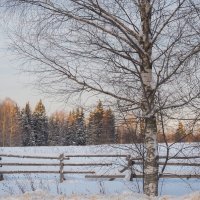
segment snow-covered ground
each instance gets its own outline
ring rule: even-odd
[[[0,196],[0,200],[199,200],[200,198],[200,192],[195,192],[191,194],[185,195],[180,197],[174,196],[166,196],[152,197],[150,198],[145,195],[140,194],[136,193],[126,192],[119,194],[105,195],[107,194],[101,195],[74,195],[76,194],[68,196],[64,195],[53,195],[48,193],[48,192],[37,190],[38,191],[31,192],[27,192],[21,195],[17,195],[4,197],[2,199]]]
[[[63,183],[59,183],[59,174],[36,174],[26,175],[22,174],[14,175],[4,175],[5,180],[0,182],[0,199],[5,199],[9,200],[14,199],[20,199],[33,200],[46,199],[50,200],[55,199],[84,199],[113,199],[124,200],[128,199],[132,200],[139,199],[148,199],[147,197],[138,193],[142,193],[142,179],[136,179],[132,182],[128,181],[128,172],[125,172],[126,178],[124,179],[117,179],[113,181],[109,181],[105,179],[97,180],[91,179],[87,179],[82,175],[75,175],[65,174],[65,180]],[[86,146],[50,147],[26,147],[4,148],[0,148],[0,154],[34,155],[59,156],[62,152],[66,155],[81,154],[130,154],[134,156],[138,156],[138,149],[141,148],[130,145],[122,145],[110,146],[104,145],[102,146]],[[172,199],[183,200],[200,200],[200,179],[160,179],[159,186],[159,191],[160,197],[155,199],[164,200]],[[97,174],[120,174],[119,171],[126,163],[125,158],[73,158],[64,162],[68,163],[93,162],[104,163],[111,162],[116,163],[112,166],[104,167],[85,167],[84,170],[93,170],[97,172]],[[192,144],[178,144],[171,147],[170,154],[171,156],[175,155],[182,156],[188,155],[189,156],[200,155],[200,145],[196,143]],[[185,167],[171,166],[166,168],[165,172],[169,173],[184,174],[200,174],[200,167]],[[43,171],[47,170],[59,170],[59,166],[54,167],[46,166],[34,167],[20,166],[16,167],[10,166],[2,166],[0,170],[39,170]],[[14,162],[48,163],[58,163],[58,160],[29,159],[17,158],[9,158],[3,157],[2,162]],[[65,170],[83,170],[83,168],[77,167],[65,167]],[[165,155],[166,149],[161,145],[159,151],[161,155]],[[199,158],[187,162],[200,162]],[[137,174],[141,170],[139,165],[137,168]],[[177,160],[172,160],[169,162],[177,162]],[[179,162],[183,162],[181,159]]]

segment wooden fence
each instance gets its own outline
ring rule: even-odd
[[[111,166],[114,164],[112,163],[100,163],[96,162],[84,163],[83,162],[77,163],[64,163],[65,160],[70,160],[70,158],[87,157],[97,158],[99,157],[103,158],[104,157],[110,158],[117,157],[125,158],[128,156],[126,155],[67,155],[61,154],[58,156],[46,156],[20,155],[4,154],[0,154],[0,157],[7,157],[20,158],[27,159],[25,158],[39,159],[58,160],[58,162],[56,163],[41,163],[35,162],[37,163],[31,162],[33,163],[6,162],[0,161],[0,165],[3,166],[54,166],[58,166],[59,170],[9,170],[11,171],[5,170],[7,171],[0,170],[0,174],[27,174],[31,173],[42,174],[42,173],[47,174],[55,174],[59,173],[60,175],[60,182],[63,182],[65,173],[66,174],[85,174],[83,175],[90,174],[94,174],[97,172],[93,171],[84,170],[80,171],[71,171],[73,170],[68,171],[64,170],[64,166]],[[126,176],[124,175],[103,175],[102,178],[123,178]],[[89,176],[84,176],[87,178],[89,178]],[[93,178],[92,175],[90,178]]]
[[[65,174],[84,174],[86,178],[106,178],[110,180],[113,180],[117,178],[125,178],[125,174],[122,174],[126,171],[129,171],[130,176],[129,180],[133,180],[135,178],[143,178],[143,174],[136,174],[134,168],[135,166],[139,165],[143,166],[143,162],[141,157],[131,158],[131,155],[118,155],[114,154],[114,155],[109,154],[105,155],[88,154],[80,155],[71,155],[61,154],[58,156],[47,156],[25,155],[0,154],[0,166],[40,166],[58,166],[60,170],[9,170],[5,171],[0,169],[0,180],[3,180],[3,174],[33,174],[31,173],[40,174],[60,174],[60,182],[63,182],[65,180],[64,177]],[[96,174],[96,170],[64,170],[64,166],[77,166],[81,167],[88,166],[96,167],[101,166],[107,167],[115,164],[112,162],[107,162],[102,163],[98,162],[93,162],[85,163],[82,161],[78,163],[69,162],[67,163],[63,162],[66,160],[70,160],[73,158],[82,158],[80,157],[89,158],[118,158],[125,159],[123,169],[119,169],[119,174]],[[172,157],[167,159],[172,160],[182,160],[199,159],[199,163],[197,162],[167,162],[167,166],[177,166],[200,167],[200,156],[192,156],[190,157]],[[20,162],[4,162],[4,157],[19,158],[28,159],[32,158],[33,159],[51,160],[55,160],[59,161],[55,163],[46,162],[48,163],[40,162],[41,163],[35,162],[26,163]],[[159,177],[162,178],[200,178],[200,174],[180,174],[166,173],[164,174],[160,174]],[[166,165],[166,162],[161,162],[160,160],[159,165]],[[165,159],[165,156],[160,156],[159,159]]]

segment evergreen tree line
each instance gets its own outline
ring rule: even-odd
[[[102,104],[100,100],[95,109],[89,114],[89,118],[85,118],[85,115],[82,108],[78,108],[70,112],[69,114],[64,112],[55,112],[49,118],[46,114],[45,107],[41,100],[37,104],[34,110],[32,111],[28,102],[24,108],[20,110],[16,104],[10,99],[6,99],[0,106],[0,146],[43,146],[64,145],[62,146],[71,145],[102,144],[111,143],[115,143],[115,122],[114,115],[111,109],[104,109]]]
[[[74,110],[68,114],[61,112],[57,112],[50,117],[49,122],[49,145],[75,145],[98,144],[115,143],[115,125],[114,116],[111,109],[104,109],[101,102],[99,102],[95,109],[89,114],[89,118],[85,120],[85,115],[82,109],[78,108]]]
[[[0,104],[0,146],[48,146],[60,145],[64,146],[71,145],[95,145],[102,144],[125,143],[143,143],[143,123],[134,121],[134,117],[133,116],[123,122],[115,121],[115,117],[111,109],[105,109],[100,100],[96,106],[89,114],[86,118],[82,108],[77,108],[69,113],[61,112],[55,112],[49,118],[46,114],[45,106],[40,99],[33,111],[32,111],[28,102],[22,110],[11,99],[7,99]],[[169,142],[187,142],[200,141],[200,134],[196,134],[188,133],[185,128],[183,123],[179,122],[178,126],[174,131],[174,133],[163,135],[162,132],[158,132],[158,142],[165,142],[166,139]]]

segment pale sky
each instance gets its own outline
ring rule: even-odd
[[[15,58],[8,49],[9,41],[8,37],[4,28],[0,23],[0,101],[1,101],[8,97],[15,101],[21,108],[25,106],[26,102],[30,102],[32,109],[34,108],[36,103],[41,99],[45,105],[48,114],[53,112],[57,110],[61,110],[66,109],[66,105],[63,103],[53,102],[53,100],[48,98],[43,95],[41,95],[39,91],[34,88],[34,83],[33,78],[24,73],[20,72],[20,65]]]

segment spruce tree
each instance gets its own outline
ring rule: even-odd
[[[65,145],[65,141],[64,139],[67,131],[66,126],[66,118],[64,113],[62,112],[57,112],[53,114],[52,115],[49,120],[49,129],[48,144],[52,146],[59,145]]]
[[[109,110],[105,110],[103,117],[103,126],[102,139],[103,139],[102,143],[106,144],[110,144],[115,143],[115,120],[114,115],[111,109],[107,109]]]
[[[96,136],[96,132],[95,134],[96,130],[96,126],[94,122],[94,112],[90,112],[88,120],[86,136],[86,144],[89,145],[95,144]]]
[[[84,116],[83,109],[79,110],[78,108],[76,112],[75,125],[75,134],[76,142],[75,140],[76,145],[85,145],[86,143],[86,136],[85,121]]]
[[[34,141],[32,141],[33,135],[34,137],[33,123],[32,119],[32,115],[29,103],[26,103],[25,107],[23,110],[22,108],[20,120],[21,122],[22,141],[23,146],[32,146]]]
[[[41,99],[36,106],[33,115],[33,121],[34,137],[32,138],[33,142],[36,146],[46,146],[48,141],[48,120],[46,114],[45,107],[42,102]]]
[[[56,115],[52,115],[49,119],[49,132],[48,141],[48,145],[52,146],[59,145],[58,140],[59,142],[60,137],[59,139],[59,129],[60,123],[59,125],[58,119]]]
[[[103,106],[101,101],[100,100],[97,106],[94,111],[90,113],[88,125],[87,130],[87,143],[90,144],[102,144],[103,123],[103,119],[104,111]]]
[[[67,119],[67,131],[65,135],[65,145],[75,145],[75,136],[74,131],[75,133],[75,126],[74,128],[75,124],[75,114],[74,109],[73,111],[69,113],[69,115]]]

